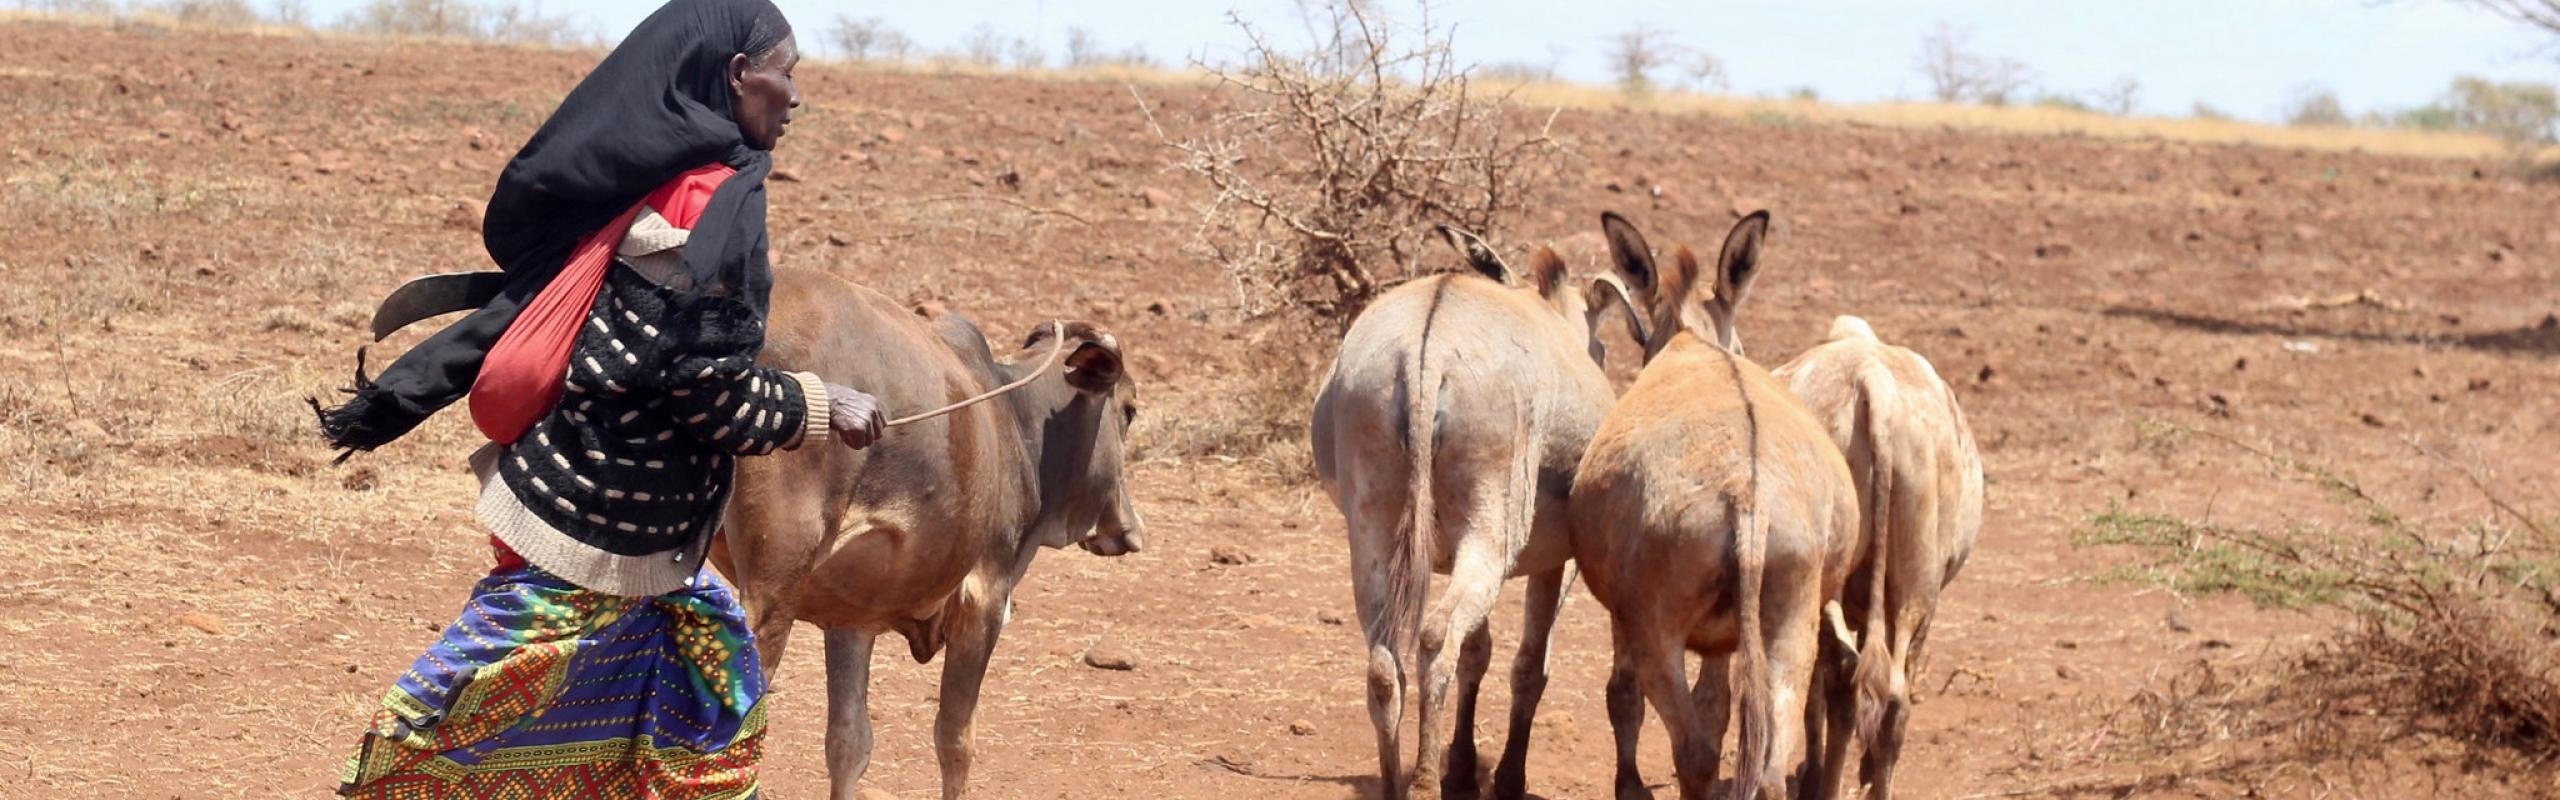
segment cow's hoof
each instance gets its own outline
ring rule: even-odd
[[[1454,770],[1440,781],[1440,792],[1443,800],[1476,800],[1480,795],[1480,787],[1473,769]]]
[[[1497,769],[1494,778],[1492,797],[1496,800],[1522,800],[1526,797],[1525,788],[1525,770],[1509,764]]]
[[[1621,775],[1617,781],[1615,797],[1619,800],[1654,800],[1654,795],[1641,778],[1633,775]]]

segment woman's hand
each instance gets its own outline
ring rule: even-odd
[[[827,384],[825,388],[830,406],[830,425],[836,439],[852,449],[861,450],[873,444],[887,431],[887,422],[877,397],[836,384]]]

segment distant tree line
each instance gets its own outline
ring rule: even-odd
[[[1112,49],[1086,28],[1076,27],[1067,29],[1063,59],[1053,62],[1047,50],[1034,40],[1017,36],[1007,37],[992,25],[982,24],[970,30],[953,50],[933,51],[920,47],[913,39],[878,17],[857,18],[838,14],[828,36],[838,58],[861,63],[955,63],[993,69],[1037,70],[1054,66],[1077,70],[1111,66],[1156,67],[1156,62],[1141,45]]]
[[[595,33],[579,28],[567,16],[546,15],[507,0],[368,0],[325,27],[344,32],[381,35],[429,37],[548,46],[584,46],[600,41]],[[18,0],[22,10],[74,16],[159,18],[189,25],[238,28],[260,26],[315,28],[306,0],[25,0]]]

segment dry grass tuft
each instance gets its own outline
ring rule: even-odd
[[[1235,379],[1213,382],[1198,389],[1207,396],[1183,405],[1204,410],[1199,414],[1148,418],[1149,432],[1133,441],[1132,460],[1208,461],[1243,466],[1282,485],[1301,485],[1313,476],[1308,431],[1312,402],[1325,367],[1321,356],[1332,348],[1315,344],[1330,334],[1324,328],[1301,321],[1267,320],[1252,326]]]
[[[2273,531],[2111,511],[2095,516],[2081,543],[2136,546],[2154,559],[2135,576],[2184,591],[2243,593],[2271,606],[2335,605],[2352,613],[2354,623],[2335,640],[2293,662],[2273,684],[2246,695],[2222,685],[2174,701],[2148,697],[2146,716],[2161,721],[2144,729],[2155,741],[2195,743],[2203,730],[2290,734],[2301,753],[2351,756],[2375,750],[2373,738],[2428,732],[2548,770],[2560,756],[2560,537],[2456,463],[2499,515],[2448,531],[2422,525],[2376,498],[2350,477],[2212,431],[2184,432],[2241,450],[2267,464],[2278,478],[2318,489],[2354,521],[2343,527],[2304,524]],[[2388,719],[2383,729],[2343,729],[2333,719],[2341,715]],[[2229,724],[2235,709],[2251,709],[2253,725]],[[2219,717],[2195,717],[2209,708]]]

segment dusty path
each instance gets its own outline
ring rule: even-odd
[[[1778,210],[1770,272],[1744,321],[1756,354],[1779,360],[1849,311],[1930,356],[1955,383],[1982,440],[1992,479],[1988,529],[1934,634],[1908,769],[1915,797],[2038,794],[2069,780],[2139,777],[2154,766],[2114,757],[2126,700],[2203,661],[2243,668],[2320,639],[2329,619],[2093,579],[2128,556],[2069,544],[2084,517],[2116,505],[2256,524],[2334,517],[2334,510],[2276,502],[2264,468],[2154,424],[2222,430],[2343,468],[2426,520],[2468,520],[2485,513],[2461,476],[2414,454],[2413,441],[2470,465],[2547,515],[2560,453],[2560,294],[2560,189],[2479,178],[2476,164],[2216,146],[1976,135],[1566,111],[1557,123],[1579,156],[1521,237],[1557,243],[1583,269],[1600,253],[1591,222],[1604,207],[1634,213],[1660,241],[1714,237],[1740,207]],[[317,796],[328,786],[363,711],[453,610],[487,555],[466,514],[466,425],[449,418],[388,453],[333,468],[305,435],[301,396],[339,385],[370,301],[402,277],[480,264],[467,205],[591,56],[25,25],[0,26],[0,96],[9,97],[0,288],[0,645],[0,798]],[[1120,332],[1146,385],[1137,485],[1156,550],[1112,562],[1073,552],[1045,554],[1020,602],[980,714],[981,797],[1352,797],[1375,791],[1359,685],[1339,519],[1287,456],[1240,448],[1252,374],[1273,357],[1250,346],[1223,280],[1179,254],[1197,187],[1168,171],[1119,85],[811,70],[774,194],[777,260],[830,269],[907,298],[938,301],[1009,333],[1056,314],[1085,315]],[[1529,780],[1545,798],[1603,797],[1608,779],[1603,616],[1583,597],[1569,607]],[[901,797],[931,796],[931,674],[881,654],[874,784]],[[779,676],[770,795],[812,798],[823,788],[818,648],[803,647]],[[2429,786],[2497,792],[2502,778],[2427,759],[2381,780],[2350,769],[2259,772],[2264,794],[2382,797]],[[1099,641],[1133,653],[1136,671],[1098,672],[1076,658]],[[1479,739],[1498,743],[1507,694],[1495,679]],[[1203,107],[1189,90],[1148,89],[1176,120]],[[2250,786],[2208,781],[2157,793],[2226,797]],[[968,198],[984,192],[1070,213],[1091,223]],[[1659,726],[1648,731],[1647,769],[1670,777]],[[1497,623],[1505,655],[1517,629],[1517,585]]]

